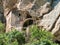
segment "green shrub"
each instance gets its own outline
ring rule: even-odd
[[[0,34],[0,45],[21,45],[25,43],[25,38],[23,34],[24,33],[22,33],[18,31],[14,30],[12,31],[4,34]]]
[[[5,30],[5,26],[0,20],[0,33],[3,33]]]
[[[16,39],[15,38],[13,42],[12,40],[8,35],[7,37],[4,33],[3,36],[1,33],[0,37],[1,35],[0,40],[0,45],[16,45],[14,44],[18,45],[18,43]]]
[[[30,42],[24,45],[59,45],[57,44],[54,42],[53,43],[53,38],[54,36],[49,32],[43,29],[39,29],[38,27],[34,25],[34,27],[33,25],[30,29],[30,33],[31,37],[30,38]]]
[[[43,29],[40,29],[36,26],[34,26],[30,28],[31,36],[32,39],[38,39],[38,40],[42,38],[50,40],[52,40],[53,36],[51,33]]]
[[[33,25],[30,29],[30,38],[28,43],[25,43],[25,36],[23,32],[20,32],[15,29],[12,29],[12,31],[7,33],[1,33],[0,36],[0,45],[59,45],[57,44],[54,42],[53,43],[53,38],[54,36],[49,32],[43,29],[39,29],[38,27],[34,25],[34,27]]]
[[[11,36],[13,42],[14,39],[17,39],[18,43],[23,44],[21,43],[25,43],[25,38],[22,32],[20,32],[16,30],[12,30],[11,32],[7,33],[7,36]]]

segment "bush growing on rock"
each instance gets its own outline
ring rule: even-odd
[[[1,33],[0,36],[0,45],[59,45],[54,42],[53,41],[53,37],[54,37],[50,32],[43,30],[45,29],[39,29],[37,26],[33,25],[35,26],[31,26],[30,30],[30,34],[29,41],[27,42],[25,42],[25,34],[22,32],[20,32],[15,29],[14,28],[11,32],[5,33]]]
[[[25,43],[25,39],[22,33],[18,31],[14,30],[12,31],[4,34],[0,34],[0,45],[19,45],[20,44],[21,45]]]
[[[5,26],[0,20],[0,33],[3,33],[5,30]]]
[[[59,45],[57,44],[54,42],[53,43],[53,38],[54,36],[49,32],[43,29],[40,29],[36,26],[32,26],[30,29],[30,36],[31,34],[29,43],[25,44],[26,45]]]

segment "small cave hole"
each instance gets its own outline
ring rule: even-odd
[[[19,14],[19,18],[21,16],[20,12]]]
[[[26,27],[33,24],[33,20],[27,20],[23,25],[23,27]]]

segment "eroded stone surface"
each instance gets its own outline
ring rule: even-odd
[[[56,21],[59,16],[60,12],[60,5],[59,7],[60,3],[60,2],[59,2],[52,11],[48,14],[44,15],[43,19],[41,20],[39,26],[43,26],[43,28],[45,28],[47,30],[52,30],[53,26],[55,25]]]
[[[52,34],[54,34],[58,31],[60,31],[60,17],[59,17],[55,25],[55,26],[52,31]]]
[[[17,6],[15,7],[14,9],[11,9],[11,10],[8,8],[4,10],[4,15],[6,17],[6,21],[8,22],[6,24],[7,24],[7,28],[6,28],[7,30],[6,30],[8,32],[9,29],[11,29],[13,27],[19,30],[22,30],[23,23],[26,19],[33,18],[33,19],[36,19],[36,20],[33,21],[37,21],[37,19],[39,20],[40,22],[39,22],[39,26],[42,26],[44,28],[49,31],[52,30],[52,33],[54,33],[60,29],[60,25],[59,25],[60,22],[59,22],[60,19],[58,19],[60,15],[60,6],[59,6],[60,4],[59,0],[57,2],[56,1],[53,3],[54,6],[53,6],[54,7],[53,10],[51,10],[52,7],[50,6],[50,3],[47,2],[47,0],[43,0],[41,1],[41,0],[19,0],[20,2],[16,4]],[[43,16],[40,21],[40,16]],[[15,10],[15,8],[18,8]],[[11,11],[9,12],[9,10]],[[27,16],[27,15],[29,15]],[[30,16],[28,17],[28,16]],[[55,30],[57,30],[55,31]],[[50,0],[51,1],[51,0]],[[10,1],[11,2],[11,1]],[[58,2],[58,3],[57,2]],[[15,3],[14,3],[15,4]],[[56,4],[55,4],[56,3]],[[9,12],[9,13],[8,12]],[[8,14],[8,15],[7,14]],[[36,19],[37,18],[37,19]],[[38,18],[39,18],[39,19]],[[55,32],[54,31],[55,31]]]

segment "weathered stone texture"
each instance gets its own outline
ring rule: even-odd
[[[13,4],[9,5],[9,2],[8,3],[6,3],[8,6],[4,8],[4,15],[6,19],[6,32],[8,32],[11,31],[12,28],[15,28],[18,29],[19,31],[22,31],[23,28],[26,28],[29,27],[30,25],[32,25],[32,24],[37,24],[39,27],[41,27],[47,30],[47,31],[51,31],[52,34],[60,35],[60,1],[59,0],[56,1],[56,0],[53,2],[52,6],[50,5],[51,0],[49,0],[50,2],[47,1],[47,0],[19,0],[19,2],[17,4],[16,1],[18,1],[18,0],[15,0],[15,3],[14,0],[12,0],[14,2]],[[0,13],[0,20],[2,17],[1,17],[2,16],[2,13],[1,12],[3,12],[2,8],[0,7],[0,11],[1,11]],[[16,7],[15,8],[12,8],[13,6],[16,5]],[[10,0],[10,3],[12,3],[11,0]],[[4,5],[3,6],[6,6],[4,2]],[[28,32],[28,29],[26,30]],[[11,7],[9,8],[9,6]],[[59,38],[59,36],[57,36]],[[9,0],[6,1],[9,1]],[[24,26],[26,26],[24,27]],[[57,34],[56,33],[57,32]],[[2,11],[1,10],[2,10]]]

